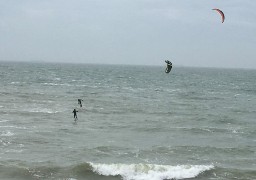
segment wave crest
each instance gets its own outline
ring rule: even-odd
[[[143,164],[129,164],[131,165],[125,164],[101,164],[89,163],[92,167],[94,172],[101,175],[108,176],[116,176],[120,175],[124,180],[157,180],[176,179],[193,178],[199,175],[201,173],[212,169],[215,167],[212,165],[181,165],[175,166],[165,165]]]

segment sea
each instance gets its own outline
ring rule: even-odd
[[[47,180],[55,179],[60,180],[180,180],[184,179],[195,180],[256,180],[256,70],[250,69],[233,69],[182,67],[173,66],[172,70],[169,74],[165,73],[165,66],[153,66],[82,64],[0,62],[0,180],[34,180],[38,179]],[[73,109],[77,110],[78,119],[74,121]],[[81,108],[78,103],[78,99],[83,99]]]

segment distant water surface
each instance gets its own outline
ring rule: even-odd
[[[164,73],[165,67],[73,64],[8,63],[1,61],[0,69],[0,179],[11,180],[43,179],[102,180],[166,180],[170,179],[221,180],[231,180],[236,179],[247,180],[256,179],[256,128],[255,124],[256,114],[256,70],[232,69],[197,68],[174,67],[169,74]],[[74,122],[72,111],[75,107],[78,111],[78,121]],[[77,98],[83,99],[83,107],[78,106]]]

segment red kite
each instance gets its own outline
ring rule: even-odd
[[[225,18],[225,16],[223,12],[219,9],[213,9],[211,10],[216,10],[219,14],[220,12],[220,14],[222,18],[222,24],[224,22]]]

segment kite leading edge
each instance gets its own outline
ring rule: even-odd
[[[222,23],[223,23],[225,19],[225,15],[224,15],[223,11],[219,10],[221,9],[213,8],[215,9],[211,9],[216,11],[221,15],[222,19]]]

